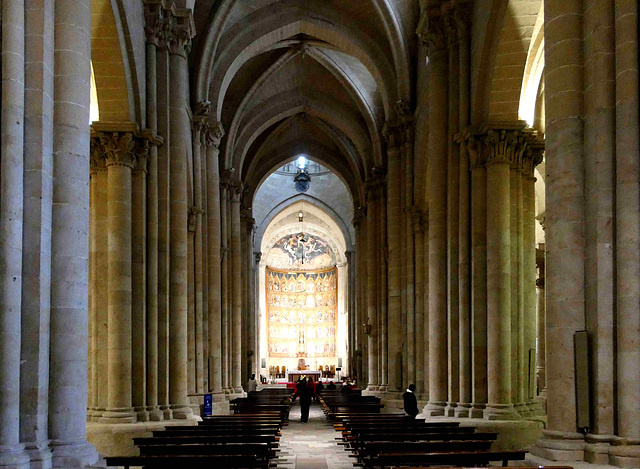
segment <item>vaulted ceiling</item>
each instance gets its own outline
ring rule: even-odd
[[[364,195],[357,192],[373,167],[382,165],[381,129],[391,116],[397,101],[411,102],[412,48],[416,46],[415,27],[419,13],[419,1],[413,0],[200,0],[195,3],[194,14],[197,30],[193,56],[194,94],[197,101],[210,101],[216,119],[223,123],[226,134],[221,145],[221,165],[225,168],[235,168],[240,178],[255,190],[268,174],[300,153],[305,153],[334,171],[352,192],[355,204]]]

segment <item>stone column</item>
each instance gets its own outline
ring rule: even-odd
[[[448,261],[448,312],[447,316],[448,324],[448,373],[449,377],[446,415],[454,417],[460,397],[460,348],[459,285],[459,210],[460,202],[459,198],[460,174],[459,153],[454,138],[458,132],[459,116],[459,48],[455,13],[455,9],[446,14],[444,18],[447,30],[448,58],[448,110],[447,141],[448,145],[447,180],[447,233],[448,245],[447,249]]]
[[[520,148],[521,143],[513,132],[504,130],[498,131],[490,130],[484,140],[487,150],[487,223],[486,227],[487,239],[487,326],[488,333],[487,346],[488,403],[484,411],[484,417],[491,420],[498,419],[514,419],[519,417],[513,407],[511,391],[511,346],[511,265],[510,166]]]
[[[171,15],[168,11],[161,9],[159,13],[162,20],[159,44],[156,54],[157,68],[157,123],[158,133],[164,140],[164,144],[158,148],[158,297],[158,341],[157,350],[158,358],[157,362],[158,404],[164,420],[171,420],[172,412],[169,406],[169,270],[170,262],[169,258],[170,196],[170,164],[171,148],[169,96],[169,61],[168,42],[171,37]]]
[[[529,348],[535,348],[535,307],[527,309],[532,294],[535,294],[535,271],[530,257],[525,260],[525,248],[528,255],[535,254],[535,230],[527,232],[527,237],[530,244],[524,245],[525,214],[524,209],[524,188],[522,159],[516,170],[517,202],[518,215],[517,220],[518,287],[518,398],[516,402],[520,410],[515,409],[524,416],[529,415],[531,410],[528,406],[529,401]],[[530,229],[535,221],[534,214],[527,212],[525,221]],[[535,209],[535,186],[533,200]],[[535,297],[531,305],[535,305]],[[533,336],[533,345],[531,340]]]
[[[448,362],[447,345],[447,166],[447,109],[448,97],[447,74],[447,52],[443,18],[439,16],[427,16],[425,31],[422,35],[423,39],[428,45],[429,69],[429,100],[430,104],[428,145],[430,165],[428,178],[429,196],[429,382],[429,402],[423,413],[430,416],[444,415],[447,398],[447,366]]]
[[[187,313],[188,305],[187,288],[188,209],[187,194],[187,160],[191,146],[189,117],[187,109],[189,83],[187,57],[190,50],[194,28],[191,13],[187,10],[176,10],[169,44],[170,60],[170,110],[171,114],[170,133],[170,235],[169,310],[169,399],[174,418],[183,419],[192,416],[192,409],[188,407],[187,388]]]
[[[230,269],[228,228],[229,222],[228,204],[229,200],[229,187],[227,178],[225,177],[221,186],[221,250],[222,264],[221,268],[222,278],[222,294],[221,298],[222,304],[222,328],[221,332],[222,360],[222,385],[224,392],[229,392],[230,386],[230,357],[229,348],[230,338],[228,333],[229,329],[229,307],[230,303],[229,298]]]
[[[132,295],[132,253],[131,172],[135,163],[133,131],[115,130],[111,132],[99,132],[100,140],[106,158],[108,190],[107,194],[108,224],[108,272],[107,277],[108,311],[108,399],[106,411],[100,419],[100,423],[131,423],[136,421],[136,415],[132,406],[132,325],[131,321]]]
[[[471,221],[471,315],[471,364],[472,408],[469,415],[474,418],[481,418],[487,402],[487,230],[487,195],[486,152],[479,138],[470,133],[470,129],[463,132],[469,157],[471,176],[471,205],[470,209]]]
[[[220,141],[224,134],[221,123],[217,122],[208,126],[206,135],[207,149],[207,191],[208,197],[207,201],[208,243],[207,248],[209,276],[208,297],[209,321],[209,358],[209,388],[215,394],[222,393],[223,378],[222,353],[222,304],[221,299],[222,295],[221,274],[221,213],[220,190],[219,163],[218,158]]]
[[[537,338],[538,342],[537,353],[537,371],[539,398],[542,406],[546,413],[546,332],[545,295],[545,286],[544,263],[538,265],[538,276],[536,280],[537,306]]]
[[[205,392],[204,386],[205,378],[204,341],[205,343],[204,330],[204,274],[203,263],[205,254],[203,240],[203,215],[204,211],[203,198],[202,176],[203,160],[207,157],[206,134],[208,130],[205,120],[210,116],[211,103],[207,101],[197,104],[194,119],[193,145],[194,151],[193,157],[194,175],[194,199],[196,226],[194,244],[195,300],[195,391],[200,394]]]
[[[88,262],[89,190],[89,134],[87,130],[90,102],[90,43],[91,8],[89,0],[55,0],[54,49],[54,87],[55,93],[53,131],[53,206],[52,210],[51,307],[49,371],[49,435],[54,467],[80,467],[92,464],[97,460],[97,451],[86,440],[88,305]],[[3,36],[7,26],[3,18]],[[7,65],[3,58],[3,75]],[[3,146],[8,139],[2,138]],[[7,154],[3,151],[3,161]]]
[[[458,405],[455,410],[455,417],[469,417],[472,398],[472,375],[471,362],[472,352],[471,325],[471,287],[470,280],[471,266],[470,221],[470,196],[469,157],[465,143],[458,136],[454,137],[459,144],[459,238],[458,244],[459,252],[458,256],[459,268],[458,272],[459,304],[459,343],[460,393]],[[458,129],[465,129],[469,124],[470,94],[469,75],[469,49],[470,9],[467,3],[466,7],[458,4],[454,13],[457,31],[459,68],[459,116]]]
[[[400,219],[400,188],[398,182],[400,175],[400,152],[397,132],[394,123],[387,123],[384,134],[387,141],[387,215],[388,265],[388,325],[399,324],[401,316],[400,275],[400,241],[399,237]],[[388,391],[398,393],[402,390],[400,371],[401,337],[398,327],[387,327],[387,345]]]
[[[524,398],[530,413],[536,415],[545,415],[537,399],[535,374],[536,368],[536,363],[529,363],[528,359],[530,350],[542,349],[544,354],[544,332],[539,336],[540,326],[536,324],[540,317],[536,310],[537,297],[535,287],[536,283],[535,206],[535,186],[534,167],[542,162],[544,146],[535,142],[530,142],[530,148],[525,156],[522,174],[522,207],[523,229],[522,237],[523,255],[523,300],[524,332],[525,372],[524,381],[525,389]],[[540,356],[536,354],[536,362],[539,362]],[[544,291],[541,296],[544,300]],[[544,302],[542,306],[544,314]],[[535,379],[530,379],[531,375]],[[529,366],[533,367],[532,371]]]
[[[147,192],[147,167],[149,156],[150,142],[146,137],[136,138],[135,151],[136,164],[132,175],[131,188],[132,254],[131,284],[132,290],[131,329],[132,337],[132,402],[138,421],[149,421],[146,399],[146,279],[147,208],[146,204]]]
[[[416,377],[415,382],[418,396],[424,396],[426,387],[425,382],[424,368],[425,348],[426,343],[424,340],[425,329],[424,298],[424,289],[426,285],[424,281],[424,236],[422,224],[422,215],[420,211],[415,210],[413,215],[415,248],[415,331],[416,355]]]
[[[26,4],[28,11],[24,18],[26,30],[26,42],[31,45],[25,49],[24,148],[24,211],[25,217],[23,225],[21,341],[20,360],[20,439],[34,466],[51,467],[52,459],[47,428],[49,391],[49,344],[51,265],[51,229],[53,142],[53,68],[54,2],[40,0]],[[95,384],[96,374],[95,359],[96,339],[95,334],[91,334],[91,366],[89,402],[95,410],[96,394]],[[95,173],[91,173],[92,198],[95,192]],[[10,88],[3,83],[1,92],[11,94]],[[95,270],[95,251],[89,268]],[[90,315],[95,312],[92,295]],[[19,36],[11,39],[7,45],[14,43]],[[7,33],[14,34],[13,28],[8,28]],[[15,112],[15,108],[9,107],[8,112]],[[12,62],[11,57],[5,65],[9,66]],[[90,228],[95,233],[95,223]],[[6,154],[3,145],[2,156]]]
[[[638,2],[616,0],[615,5],[615,26],[616,118],[616,161],[616,216],[617,246],[616,252],[617,268],[617,302],[618,326],[617,335],[618,349],[617,356],[618,396],[618,434],[629,443],[634,440],[632,450],[624,454],[623,448],[616,448],[616,456],[620,456],[619,462],[626,457],[634,458],[625,460],[636,464],[639,458],[638,443],[640,439],[640,420],[636,412],[640,405],[640,381],[637,374],[640,369],[640,313],[637,306],[640,301],[640,189],[640,165],[637,157],[640,146],[638,106],[639,100],[638,67]]]
[[[241,381],[241,374],[242,352],[241,344],[242,332],[242,264],[241,241],[241,220],[240,207],[243,189],[241,183],[237,182],[231,189],[231,235],[232,309],[231,320],[232,340],[231,386],[235,393],[242,393],[243,389]]]
[[[378,250],[380,282],[379,286],[380,324],[379,334],[380,352],[380,373],[379,377],[380,385],[380,391],[386,392],[388,388],[388,346],[387,342],[388,332],[388,322],[387,318],[388,308],[387,294],[388,290],[387,282],[388,262],[387,231],[387,214],[386,179],[383,172],[379,171],[378,175],[379,187],[379,207],[377,224],[379,245]],[[352,268],[350,265],[349,274],[352,275]]]
[[[147,183],[147,213],[146,278],[146,402],[149,419],[153,421],[161,421],[164,417],[158,406],[158,244],[158,223],[159,219],[158,206],[159,189],[158,184],[158,145],[162,145],[162,140],[156,136],[156,142],[152,142],[149,152]],[[146,62],[146,87],[147,125],[152,133],[158,132],[158,108],[157,51],[161,40],[163,19],[160,4],[150,1],[145,3]]]
[[[566,391],[575,388],[573,338],[575,331],[585,330],[585,224],[583,118],[583,38],[582,17],[585,2],[578,0],[571,0],[560,3],[552,0],[544,0],[545,28],[545,49],[546,179],[546,244],[547,248],[546,269],[547,353],[548,427],[543,431],[544,439],[539,441],[532,452],[549,459],[578,460],[583,458],[583,436],[576,432],[576,402],[574,393]]]
[[[365,189],[366,193],[367,211],[366,219],[367,231],[367,241],[366,250],[368,254],[366,257],[367,281],[366,286],[366,318],[365,323],[370,326],[370,331],[367,336],[368,350],[368,389],[375,392],[379,383],[378,378],[378,345],[377,341],[378,337],[378,314],[376,297],[376,293],[378,286],[376,283],[376,267],[377,259],[375,255],[377,243],[376,233],[377,235],[376,221],[378,216],[377,212],[376,181],[368,180]],[[361,250],[361,255],[365,254]]]
[[[424,319],[425,325],[421,339],[424,344],[423,372],[424,382],[423,394],[428,401],[429,395],[429,326],[428,322],[429,318],[428,310],[429,306],[429,240],[428,212],[423,212],[422,222],[423,234],[421,241],[423,253],[423,297]]]
[[[21,2],[4,2],[2,6],[2,71],[1,144],[0,173],[2,177],[0,187],[0,232],[2,240],[0,244],[0,325],[0,373],[2,377],[0,386],[0,466],[21,468],[28,467],[29,458],[20,442],[19,433],[20,401],[20,363],[21,333],[23,230],[24,118],[25,78],[24,74],[25,48],[25,4]]]
[[[521,357],[519,343],[519,331],[520,327],[519,306],[519,271],[521,268],[520,260],[518,256],[518,190],[517,173],[519,169],[516,161],[511,161],[511,165],[509,173],[509,222],[510,252],[509,256],[510,264],[510,306],[509,310],[511,315],[510,342],[511,346],[510,355],[511,364],[510,365],[510,384],[511,394],[510,401],[518,413],[522,408],[522,403],[519,399],[519,384],[521,380],[520,372],[525,371],[519,367]],[[489,205],[489,209],[493,208]]]

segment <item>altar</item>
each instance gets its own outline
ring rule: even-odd
[[[307,379],[317,383],[320,380],[322,372],[318,370],[290,370],[287,374],[287,380],[290,382],[296,382],[300,378],[307,377]]]

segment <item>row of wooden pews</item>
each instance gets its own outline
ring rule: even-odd
[[[286,418],[281,408],[274,410],[268,408],[276,393],[281,401],[290,397],[291,389],[288,394],[284,392],[278,393],[270,391],[263,395],[259,392],[249,398],[251,405],[239,404],[232,415],[220,415],[207,417],[196,426],[171,426],[159,431],[154,431],[152,437],[134,439],[134,443],[139,449],[141,455],[126,457],[106,457],[107,466],[122,466],[126,469],[135,466],[166,469],[171,468],[269,468],[271,461],[277,457],[282,426],[288,423],[288,404],[277,404],[287,406]]]
[[[348,393],[345,393],[338,390],[334,391],[323,390],[319,399],[323,407],[323,410],[327,418],[331,420],[334,414],[346,412],[351,413],[379,413],[384,406],[378,397],[372,396],[361,396],[361,390],[356,389]]]
[[[486,466],[496,461],[507,467],[510,461],[520,461],[525,459],[526,451],[492,451],[491,446],[497,437],[497,433],[480,433],[473,427],[461,427],[458,422],[427,422],[409,417],[404,414],[379,414],[381,406],[371,406],[371,411],[365,411],[366,405],[371,405],[372,400],[353,393],[347,397],[323,396],[322,403],[328,419],[334,421],[334,428],[341,432],[340,443],[353,453],[357,465],[367,468],[448,466],[455,467],[473,467]]]

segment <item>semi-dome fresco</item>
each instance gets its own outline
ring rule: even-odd
[[[309,271],[325,269],[336,265],[336,260],[334,255],[329,246],[328,242],[318,236],[301,232],[285,236],[276,242],[269,252],[267,258],[267,265],[273,268],[283,270]]]

